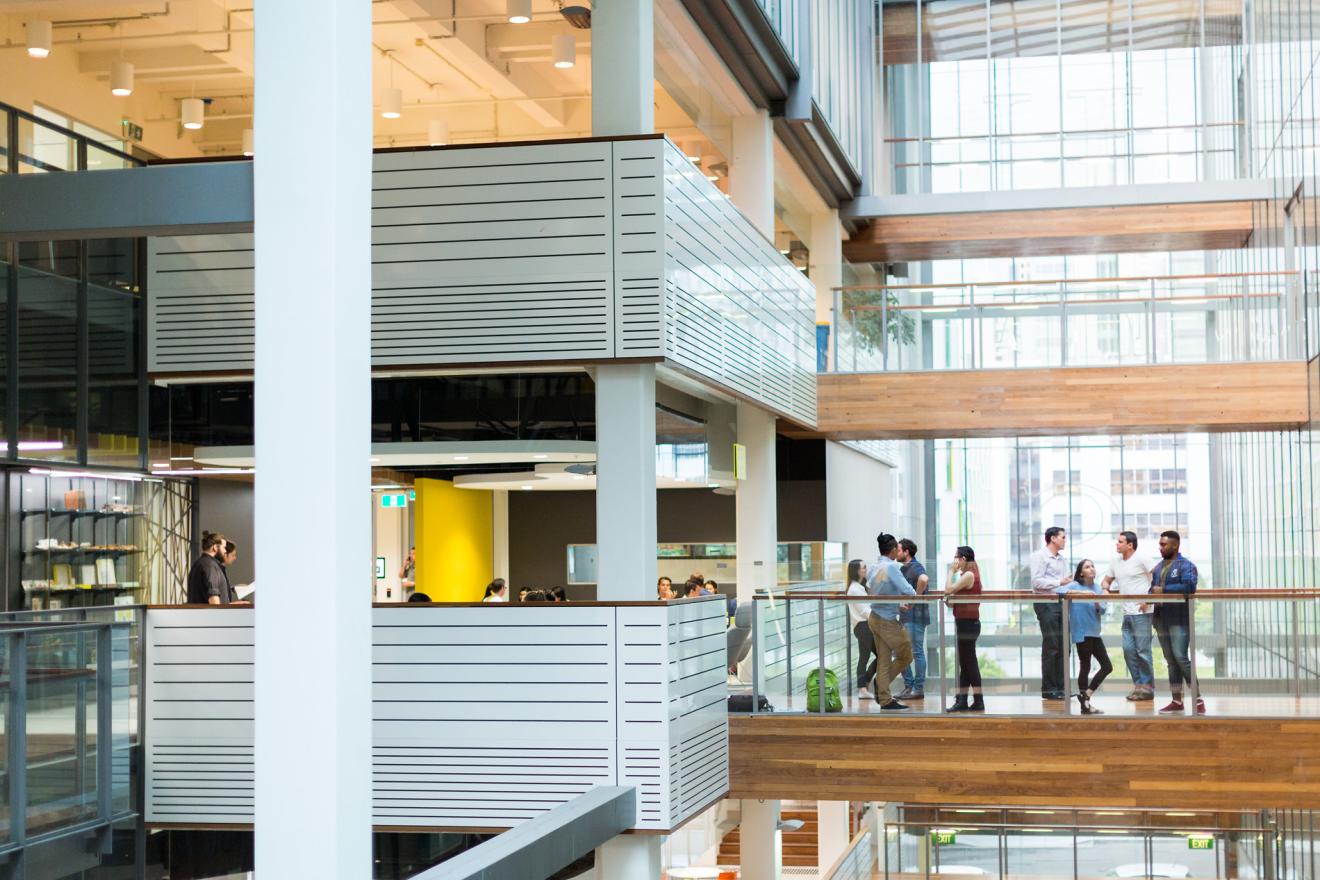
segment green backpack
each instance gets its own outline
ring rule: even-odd
[[[842,705],[837,676],[833,670],[826,668],[824,672],[825,684],[825,712],[838,712],[842,711]],[[806,679],[807,697],[807,712],[820,712],[819,677],[820,668],[811,670]]]

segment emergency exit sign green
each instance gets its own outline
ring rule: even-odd
[[[1188,845],[1190,850],[1214,850],[1214,838],[1210,836],[1188,836]]]
[[[956,832],[952,831],[941,831],[937,830],[931,832],[932,843],[936,845],[952,845],[956,843]]]
[[[380,503],[382,508],[402,508],[407,506],[407,493],[382,493],[380,497]]]

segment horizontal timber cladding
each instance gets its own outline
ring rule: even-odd
[[[660,138],[382,152],[374,156],[372,232],[372,359],[376,368],[666,357],[688,371],[810,426],[815,420],[814,290],[798,270],[779,254],[673,144]],[[251,233],[151,238],[148,251],[149,372],[166,375],[254,369],[254,259]]]
[[[728,790],[724,603],[708,601],[632,607],[589,605],[559,607],[447,606],[373,608],[372,761],[373,823],[380,827],[495,828],[515,826],[599,785],[634,785],[638,792],[637,828],[660,831],[675,827]],[[250,823],[253,803],[253,612],[249,609],[150,609],[147,621],[146,821],[189,825]]]
[[[668,316],[665,340],[665,354],[677,364],[806,423],[814,423],[816,408],[814,289],[802,273],[781,255],[716,188],[708,186],[703,174],[675,145],[665,142],[665,279]]]
[[[1269,807],[1320,808],[1320,718],[1065,717],[995,716],[897,718],[806,716],[730,716],[730,798],[829,800],[881,799],[902,803],[1212,810],[1255,810]]]

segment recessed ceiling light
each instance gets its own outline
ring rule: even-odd
[[[546,459],[548,456],[545,454],[534,454],[532,459]]]
[[[246,157],[252,157],[254,154],[254,136],[253,129],[247,128],[242,131],[241,148],[242,154]]]
[[[584,480],[586,476],[582,475],[578,475],[576,474],[572,476],[573,481],[574,480]]]
[[[454,456],[454,461],[468,461],[470,456],[463,455],[458,455]]]
[[[377,463],[381,461],[381,459],[377,457],[371,457],[373,458],[369,458],[369,463]]]
[[[520,488],[523,490],[532,490],[534,486],[530,485],[522,485]]]

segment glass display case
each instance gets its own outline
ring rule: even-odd
[[[131,604],[142,585],[141,562],[144,537],[142,482],[133,478],[62,474],[22,474],[18,495],[20,576],[27,609],[40,609],[95,605]]]

